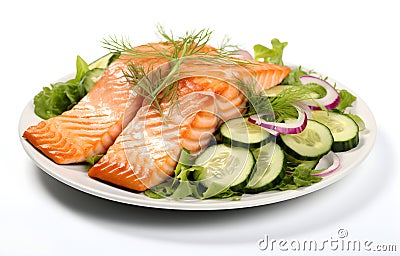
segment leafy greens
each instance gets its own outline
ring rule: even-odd
[[[282,57],[284,48],[286,47],[288,43],[286,42],[281,42],[277,39],[275,38],[271,40],[271,42],[272,48],[269,48],[260,44],[257,44],[253,47],[255,56],[255,60],[259,60],[263,59],[263,61],[269,63],[279,65],[283,65]]]
[[[37,94],[34,98],[34,103],[35,107],[34,110],[35,114],[44,119],[48,119],[55,116],[59,115],[75,106],[92,88],[95,83],[103,74],[106,67],[120,55],[118,54],[107,54],[89,65],[89,64],[78,55],[76,59],[76,74],[74,78],[64,82],[59,82],[52,84],[48,87],[44,87],[42,91]]]
[[[34,97],[34,102],[35,108],[34,110],[35,114],[44,119],[48,119],[61,114],[65,111],[71,109],[87,92],[81,82],[89,68],[87,63],[79,56],[77,56],[76,63],[76,76],[72,79],[65,82],[60,82],[50,85],[50,87],[44,87],[42,91]]]

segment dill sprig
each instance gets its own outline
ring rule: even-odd
[[[114,53],[120,53],[128,51],[129,49],[133,49],[133,46],[132,46],[128,37],[124,37],[118,38],[114,35],[115,36],[109,36],[108,39],[104,39],[100,42],[103,44],[103,48],[104,48]]]
[[[203,50],[211,38],[212,31],[208,29],[202,29],[196,32],[197,31],[188,32],[183,36],[175,38],[172,32],[168,33],[165,30],[160,24],[157,27],[158,34],[165,40],[166,46],[165,48],[156,47],[152,44],[148,44],[149,50],[144,51],[134,48],[127,37],[118,38],[114,35],[102,40],[103,47],[112,52],[117,52],[134,57],[155,57],[164,58],[170,60],[175,60],[182,57],[186,57],[201,53],[203,54],[207,54],[212,51],[216,51],[211,49],[208,51],[203,52]]]
[[[206,50],[206,47],[211,38],[213,31],[209,29],[203,29],[196,31],[186,32],[184,36],[175,37],[171,30],[168,34],[163,26],[159,25],[158,24],[157,29],[158,34],[165,40],[164,42],[167,47],[163,48],[158,48],[151,44],[146,45],[151,49],[144,51],[135,49],[130,42],[129,38],[125,37],[117,38],[117,36],[110,36],[102,40],[103,48],[104,48],[112,52],[117,52],[134,57],[158,57],[170,60],[175,60],[179,58],[194,56],[198,57],[207,56],[207,60],[214,59],[228,59],[231,61],[237,61],[241,63],[246,63],[246,60],[233,60],[232,57],[236,54],[239,49],[238,46],[231,43],[228,37],[224,38],[220,46],[215,49],[211,47]]]
[[[268,96],[265,95],[264,91],[259,88],[261,88],[257,82],[256,77],[250,78],[250,80],[246,81],[238,77],[236,77],[235,81],[232,82],[241,92],[248,100],[247,110],[245,115],[248,116],[258,113],[272,113],[273,111]]]
[[[314,84],[305,84],[307,85],[292,86],[286,89],[281,92],[275,97],[270,98],[271,105],[274,111],[277,122],[283,121],[284,119],[293,118],[297,118],[298,112],[292,104],[301,101],[307,100],[311,100],[322,97],[321,86]]]
[[[154,105],[159,110],[161,115],[164,116],[161,106],[161,101],[165,100],[169,100],[173,106],[178,104],[178,81],[180,78],[180,68],[184,60],[193,59],[211,63],[219,63],[234,62],[246,64],[247,60],[233,59],[231,58],[237,52],[238,47],[230,43],[229,39],[225,38],[219,48],[207,47],[213,32],[209,29],[203,29],[196,31],[186,32],[184,36],[175,37],[171,31],[168,33],[160,24],[157,27],[158,34],[165,40],[165,47],[156,47],[159,45],[147,44],[148,49],[138,48],[134,48],[127,37],[123,37],[119,39],[115,36],[111,36],[107,39],[102,39],[103,47],[112,52],[117,52],[123,55],[131,56],[134,58],[148,57],[152,58],[163,58],[170,61],[153,71],[150,67],[145,71],[143,67],[130,64],[124,75],[138,88],[137,91]],[[164,72],[167,66],[168,72]]]
[[[169,35],[162,26],[158,25],[157,29],[159,34],[166,40],[166,42],[172,44],[172,51],[170,51],[170,54],[165,54],[165,58],[172,60],[175,60],[180,58],[192,56],[198,54],[207,54],[216,50],[211,49],[207,51],[203,51],[207,45],[211,38],[213,32],[208,29],[202,29],[197,32],[195,31],[190,32],[186,32],[184,36],[178,37],[176,40],[171,30]],[[166,53],[165,49],[163,52]]]
[[[261,114],[265,118],[274,118],[277,123],[289,118],[297,118],[298,113],[293,104],[300,101],[317,99],[324,96],[324,89],[320,86],[316,84],[309,84],[289,87],[280,92],[276,97],[268,97],[263,90],[256,90],[261,87],[257,83],[256,78],[246,82],[238,78],[234,83],[248,100],[246,116],[249,116],[255,114]]]
[[[150,66],[146,71],[143,66],[129,65],[127,70],[124,75],[130,83],[135,85],[135,89],[138,94],[142,96],[146,99],[158,110],[164,121],[165,121],[165,117],[163,111],[161,107],[161,102],[170,97],[169,99],[174,98],[172,101],[176,102],[177,96],[177,88],[178,86],[177,81],[180,79],[175,75],[178,73],[173,70],[164,70],[170,65],[166,64],[155,69],[152,69]],[[174,66],[173,65],[172,69],[177,68],[178,64]]]

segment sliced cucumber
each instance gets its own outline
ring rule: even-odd
[[[221,126],[220,130],[222,141],[225,144],[229,146],[236,146],[248,148],[255,148],[259,147],[264,144],[265,144],[270,135],[268,132],[259,126],[250,123],[244,118],[240,117],[238,118],[232,119],[226,122]]]
[[[260,148],[253,151],[253,154],[256,160],[256,164],[254,169],[254,173],[251,175],[245,190],[248,193],[256,193],[264,191],[273,187],[279,183],[285,176],[286,167],[285,166],[286,162],[284,153],[280,146],[272,142],[268,143]]]
[[[115,60],[115,59],[119,57],[119,54],[114,53],[110,53],[105,55],[88,65],[89,70],[92,70],[98,68],[106,69],[111,62]]]
[[[297,159],[302,160],[314,160],[324,155],[330,151],[333,143],[333,137],[328,127],[314,120],[308,120],[307,126],[301,133],[297,134],[281,134],[280,137],[282,141],[282,145],[286,153],[292,156]]]
[[[110,53],[106,55],[105,55],[88,65],[89,71],[87,71],[82,81],[84,87],[87,93],[88,92],[89,92],[101,77],[104,73],[104,72],[110,63],[119,57],[119,54],[114,53]]]
[[[334,112],[322,111],[313,111],[312,114],[313,119],[326,125],[330,130],[333,136],[334,140],[332,147],[332,151],[336,152],[340,152],[347,151],[357,146],[359,142],[359,127],[355,121],[351,118],[346,115]]]
[[[204,167],[193,172],[193,178],[207,188],[203,195],[204,198],[208,198],[216,195],[224,191],[229,188],[233,190],[239,190],[244,187],[252,170],[255,163],[253,156],[249,150],[241,147],[229,147],[223,144],[217,144],[206,149],[196,160],[194,165]]]
[[[275,97],[284,90],[290,88],[294,87],[291,85],[277,85],[279,86],[275,86],[268,89],[264,91],[266,95],[266,96],[271,97]]]
[[[88,92],[89,92],[97,82],[102,76],[104,73],[105,69],[101,68],[96,68],[86,72],[85,76],[83,79],[83,85],[87,93]]]
[[[299,87],[291,85],[279,85],[270,88],[264,91],[267,97],[276,97],[283,91],[287,89],[294,89],[299,88]],[[326,90],[321,86],[319,86],[318,89],[316,87],[317,92],[312,92],[309,94],[309,98],[318,99],[316,98],[324,97],[326,94]]]

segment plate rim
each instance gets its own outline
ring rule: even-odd
[[[368,117],[362,116],[365,122],[367,118],[368,141],[365,141],[365,134],[361,133],[360,145],[353,150],[363,153],[355,159],[351,164],[345,167],[341,166],[339,170],[326,177],[321,181],[310,186],[300,188],[296,190],[278,191],[269,191],[256,194],[244,194],[242,199],[238,201],[233,201],[229,199],[211,199],[203,200],[195,199],[173,200],[169,198],[163,199],[155,199],[144,196],[143,193],[137,193],[123,190],[93,179],[86,175],[87,178],[98,184],[93,187],[88,187],[75,180],[71,180],[61,172],[54,171],[60,169],[70,169],[64,165],[58,165],[48,158],[21,136],[27,127],[36,123],[29,123],[27,119],[30,118],[40,121],[41,119],[34,114],[33,107],[33,101],[28,102],[21,114],[19,121],[18,130],[21,143],[26,153],[38,168],[57,180],[73,188],[91,195],[116,202],[145,207],[162,209],[185,210],[222,210],[246,208],[276,203],[300,197],[319,190],[337,182],[347,175],[353,169],[364,161],[371,151],[375,143],[377,131],[376,121],[372,112],[366,103],[354,92],[346,86],[331,78],[327,80],[336,84],[338,88],[345,89],[354,94],[357,98],[355,112],[359,112],[361,106],[363,112],[367,113]],[[75,167],[84,167],[84,164],[76,164]],[[339,153],[339,157],[342,158],[344,153]],[[316,73],[324,77],[321,73]]]

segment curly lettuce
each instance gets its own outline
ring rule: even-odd
[[[34,97],[34,103],[35,107],[34,110],[35,114],[44,119],[48,119],[61,114],[65,111],[70,109],[79,102],[80,99],[85,96],[87,92],[81,82],[87,71],[89,70],[88,65],[80,56],[77,56],[76,63],[76,75],[74,79],[69,80],[65,82],[60,82],[50,85],[50,87],[44,87],[43,90]]]
[[[283,62],[282,57],[284,48],[286,47],[288,43],[286,42],[280,42],[279,39],[275,38],[271,40],[271,42],[272,48],[269,48],[260,44],[257,44],[253,46],[254,52],[255,60],[260,61],[261,61],[261,59],[265,62],[272,64],[281,65],[283,65]]]
[[[93,87],[102,76],[107,67],[120,56],[120,53],[109,53],[90,64],[85,61],[79,56],[77,56],[76,63],[76,77],[65,82],[59,82],[55,84],[52,84],[48,87],[44,87],[43,90],[34,97],[34,102],[35,108],[34,110],[35,114],[44,119],[48,119],[61,114],[70,109],[82,99]]]

